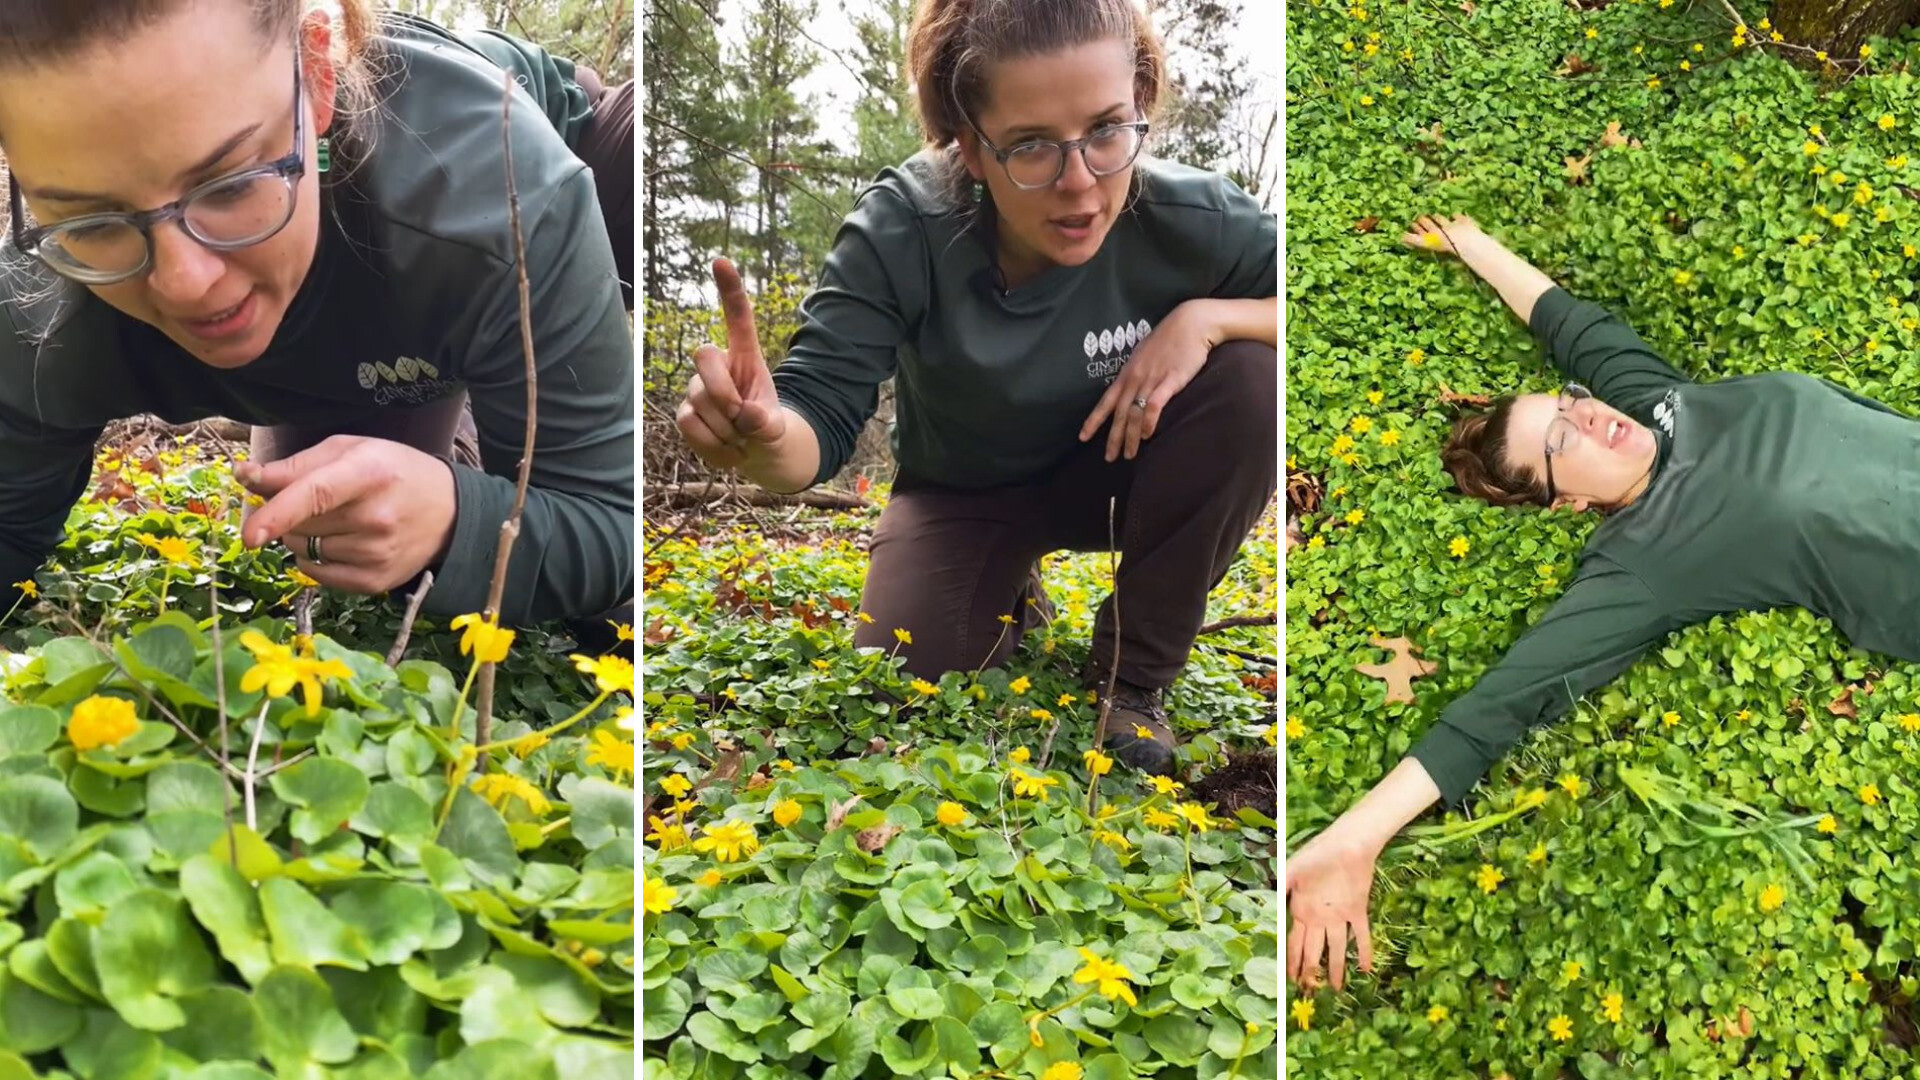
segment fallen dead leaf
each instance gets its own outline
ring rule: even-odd
[[[1852,718],[1857,716],[1857,709],[1852,699],[1854,688],[1850,686],[1842,691],[1827,707],[1827,711],[1833,715]]]
[[[1414,654],[1418,649],[1405,636],[1388,639],[1375,636],[1369,639],[1375,647],[1396,652],[1395,658],[1383,664],[1359,664],[1354,668],[1361,673],[1385,681],[1389,687],[1385,699],[1386,703],[1411,703],[1416,699],[1411,686],[1412,679],[1423,677],[1438,669],[1436,664],[1418,659]]]
[[[1477,408],[1485,408],[1491,406],[1491,397],[1485,394],[1459,393],[1452,390],[1444,382],[1440,386],[1440,399],[1443,404],[1450,405],[1465,405]]]
[[[874,736],[861,756],[867,757],[886,753],[887,745],[885,738]]]
[[[1584,185],[1588,182],[1587,167],[1590,161],[1591,155],[1585,155],[1578,158],[1570,157],[1565,157],[1565,174],[1571,183],[1577,186]]]
[[[1417,138],[1423,141],[1443,146],[1445,142],[1443,134],[1443,124],[1439,121],[1435,121],[1430,128],[1417,129]]]
[[[855,844],[862,850],[870,854],[879,853],[891,839],[902,831],[901,827],[889,824],[884,824],[863,830],[856,834]]]
[[[835,803],[830,806],[825,828],[829,832],[841,827],[847,815],[856,805],[862,801],[863,796],[857,794],[843,802]]]
[[[1354,227],[1355,231],[1362,234],[1369,234],[1375,231],[1380,219],[1376,216],[1367,216],[1355,222]]]
[[[1626,145],[1629,141],[1621,132],[1621,125],[1619,121],[1610,121],[1607,126],[1605,133],[1601,136],[1601,147],[1610,148]]]
[[[1570,78],[1598,70],[1596,66],[1585,60],[1577,54],[1568,54],[1560,67],[1555,70],[1556,75]]]
[[[1458,6],[1470,19],[1477,9],[1477,5],[1471,0],[1463,0]]]
[[[751,792],[768,786],[771,782],[769,776],[763,771],[756,771],[749,779],[747,785],[747,790]]]

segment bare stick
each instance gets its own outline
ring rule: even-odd
[[[256,765],[265,724],[265,718],[271,699],[264,701],[255,719],[255,728],[244,774],[244,809],[247,827],[257,833],[257,821],[255,795]],[[237,861],[237,849],[231,853]]]
[[[1052,722],[1043,743],[1039,759],[1038,768],[1042,773],[1046,772],[1049,766],[1052,749],[1061,721],[1057,715]]]
[[[1206,642],[1199,642],[1198,647],[1238,656],[1244,659],[1278,667],[1278,658],[1253,652]]]
[[[1196,633],[1196,637],[1232,628],[1249,626],[1272,625],[1276,622],[1276,615],[1271,613],[1264,615],[1249,615],[1235,616],[1204,625]]]
[[[390,668],[397,667],[403,657],[414,625],[425,598],[433,583],[434,578],[431,569],[423,572],[420,582],[410,597],[396,640],[386,656],[386,663]]]
[[[488,599],[483,615],[497,624],[502,600],[511,549],[519,533],[528,488],[537,427],[537,378],[530,313],[530,293],[517,192],[513,171],[510,130],[510,113],[514,80],[511,70],[503,73],[503,145],[505,149],[507,193],[517,276],[520,330],[525,367],[526,415],[522,456],[519,463],[514,502],[510,514],[501,527]],[[496,666],[489,662],[482,666],[477,680],[475,745],[484,745],[489,741]],[[476,771],[485,772],[486,760],[483,756],[476,764]]]
[[[232,771],[228,743],[228,722],[224,675],[224,664],[217,577],[217,572],[209,576],[212,615],[211,628],[213,643],[219,748],[219,761],[224,771]],[[224,816],[229,853],[237,853],[237,843],[233,830],[234,825],[232,791],[223,776],[222,781]]]
[[[1117,574],[1118,548],[1114,522],[1117,500],[1110,497],[1109,504],[1110,577],[1114,580],[1112,594],[1114,617],[1113,650],[1105,687],[1102,693],[1099,715],[1093,746],[1097,750],[1103,746],[1110,716],[1120,654],[1120,636],[1121,628],[1120,591]],[[1086,812],[1093,814],[1096,808],[1099,776],[1090,772]]]
[[[317,590],[311,586],[303,589],[294,602],[295,632],[303,640],[310,640],[312,636],[312,609],[317,597]]]

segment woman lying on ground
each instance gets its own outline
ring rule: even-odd
[[[1164,59],[1156,33],[1131,0],[922,0],[910,32],[910,64],[928,148],[867,187],[842,226],[783,364],[770,374],[758,351],[749,300],[730,265],[714,268],[728,315],[729,350],[703,346],[677,425],[709,465],[735,468],[768,490],[795,492],[835,476],[876,407],[879,384],[898,373],[897,477],[872,543],[856,645],[895,648],[895,629],[911,635],[900,651],[919,677],[1000,664],[1051,610],[1038,579],[1038,559],[1056,550],[1109,551],[1109,497],[1117,498],[1123,621],[1109,598],[1098,611],[1085,685],[1103,688],[1118,629],[1118,671],[1108,743],[1122,763],[1157,774],[1172,770],[1175,744],[1160,701],[1187,661],[1207,600],[1271,496],[1276,479],[1276,224],[1225,176],[1139,156],[1164,85]]]
[[[1362,970],[1372,970],[1367,908],[1377,855],[1398,831],[1438,799],[1457,809],[1489,767],[1534,727],[1553,721],[1583,696],[1613,679],[1671,632],[1726,613],[1798,606],[1830,619],[1857,647],[1920,660],[1920,471],[1920,423],[1822,379],[1783,371],[1695,384],[1661,360],[1632,330],[1597,305],[1577,300],[1462,216],[1443,222],[1423,217],[1403,240],[1414,248],[1454,254],[1488,283],[1549,348],[1553,363],[1573,381],[1559,394],[1523,394],[1457,421],[1443,454],[1459,489],[1498,506],[1564,507],[1604,514],[1564,595],[1468,693],[1447,705],[1432,729],[1381,782],[1286,861],[1285,880],[1293,922],[1287,939],[1287,974],[1311,979],[1325,958],[1334,988],[1342,988],[1350,941]]]
[[[223,414],[255,425],[251,460],[235,472],[264,501],[242,526],[247,546],[284,541],[304,572],[332,589],[379,594],[435,570],[426,610],[450,615],[482,608],[524,441],[525,379],[502,140],[502,65],[518,75],[511,139],[532,292],[532,333],[539,366],[539,426],[522,534],[512,554],[502,618],[511,624],[583,616],[584,634],[607,629],[596,617],[632,597],[633,467],[632,345],[614,251],[631,249],[631,86],[607,94],[592,73],[500,34],[455,35],[422,20],[374,13],[367,0],[105,0],[10,2],[0,45],[0,143],[11,169],[11,234],[0,250],[0,301],[8,326],[0,352],[0,586],[29,578],[54,547],[89,477],[94,443],[107,422],[145,412],[176,422]],[[455,455],[455,436],[470,406],[478,454]]]

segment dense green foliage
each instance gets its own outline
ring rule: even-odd
[[[1288,560],[1288,821],[1293,844],[1354,802],[1558,595],[1594,522],[1570,513],[1494,509],[1453,495],[1436,453],[1451,417],[1439,394],[1552,389],[1557,381],[1517,320],[1461,267],[1402,249],[1398,235],[1418,214],[1465,212],[1575,293],[1613,308],[1679,368],[1700,380],[1770,370],[1807,371],[1920,415],[1915,273],[1920,224],[1907,192],[1916,110],[1912,40],[1873,42],[1865,62],[1788,64],[1750,4],[1741,48],[1722,5],[1626,0],[1589,11],[1550,1],[1367,4],[1289,4],[1288,450],[1290,465],[1323,478],[1329,498]],[[1919,919],[1907,855],[1920,820],[1917,669],[1849,648],[1827,621],[1793,610],[1719,619],[1681,632],[1493,771],[1466,808],[1475,820],[1524,807],[1475,834],[1457,822],[1389,852],[1372,908],[1378,971],[1341,993],[1289,997],[1292,1076],[1875,1077],[1910,1075]],[[1383,704],[1383,686],[1353,668],[1380,658],[1367,635],[1408,635],[1441,665],[1410,706]],[[1542,788],[1552,793],[1530,811],[1519,801]]]
[[[1077,679],[1094,608],[1111,583],[1106,555],[1050,558],[1045,578],[1059,618],[1024,642],[1009,667],[915,682],[889,652],[850,646],[865,558],[854,542],[872,514],[811,519],[801,543],[768,539],[750,523],[695,537],[649,532],[643,646],[646,686],[643,1014],[648,1077],[950,1076],[1077,1077],[1270,1077],[1277,1069],[1276,822],[1263,812],[1203,806],[1192,790],[1160,791],[1120,768],[1100,779],[1098,809],[1088,814],[1089,748],[1099,710]],[[1230,653],[1200,648],[1171,697],[1187,787],[1231,751],[1263,750],[1276,733],[1258,669]],[[1266,611],[1278,600],[1271,525],[1251,539],[1211,602],[1216,615]],[[1210,636],[1244,650],[1260,650],[1270,626]],[[1097,961],[1125,967],[1125,982],[1083,982]]]
[[[373,1080],[589,1077],[612,1080],[632,1074],[634,844],[631,742],[601,677],[586,683],[544,633],[525,633],[499,672],[493,749],[475,752],[471,701],[461,708],[469,663],[444,627],[423,619],[410,658],[394,669],[383,663],[398,614],[370,600],[322,597],[310,645],[293,636],[284,604],[299,591],[278,549],[249,553],[237,542],[240,498],[226,461],[174,447],[102,463],[96,495],[73,511],[67,540],[34,584],[39,597],[6,630],[0,729],[0,1077],[96,1080]]]

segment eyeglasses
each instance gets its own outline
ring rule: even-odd
[[[60,275],[84,284],[101,285],[123,282],[146,273],[152,265],[152,230],[175,219],[193,240],[214,251],[233,251],[263,242],[281,231],[293,216],[299,180],[304,174],[304,94],[296,48],[294,71],[294,142],[290,154],[271,163],[242,170],[198,185],[178,200],[151,211],[132,213],[106,212],[85,214],[42,227],[23,228],[23,202],[11,174],[8,180],[13,242],[18,250],[31,253]]]
[[[1545,443],[1545,460],[1546,490],[1544,505],[1550,508],[1556,499],[1556,487],[1553,475],[1552,457],[1564,451],[1568,443],[1577,430],[1577,424],[1565,415],[1578,401],[1590,399],[1594,396],[1586,387],[1575,383],[1567,383],[1556,398],[1556,415],[1547,428]]]
[[[969,117],[967,121],[980,140],[1002,165],[1010,181],[1021,190],[1033,190],[1051,186],[1064,174],[1068,152],[1078,149],[1089,171],[1096,177],[1105,177],[1121,171],[1134,163],[1151,125],[1145,122],[1100,125],[1084,138],[1065,141],[1035,140],[1024,142],[1008,150],[1001,150],[993,144]]]

